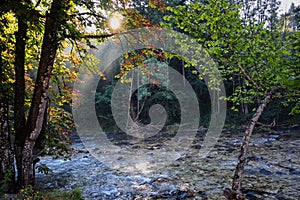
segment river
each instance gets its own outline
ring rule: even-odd
[[[47,174],[36,173],[36,185],[42,189],[53,191],[68,191],[75,188],[80,188],[85,198],[89,200],[96,199],[192,199],[223,199],[222,194],[224,189],[230,186],[242,138],[243,132],[233,132],[227,131],[222,133],[215,146],[204,159],[198,155],[201,139],[195,139],[187,152],[175,158],[167,165],[162,166],[155,160],[144,165],[146,170],[137,169],[124,170],[120,167],[126,166],[120,164],[118,169],[112,167],[111,163],[100,161],[93,156],[77,138],[73,146],[74,151],[71,160],[57,159],[53,160],[50,156],[41,158],[40,164],[46,164],[52,171]],[[251,142],[245,169],[242,191],[248,199],[281,200],[295,200],[300,199],[300,136],[299,131],[279,131],[272,133],[254,133]],[[125,141],[118,139],[118,144],[123,147],[117,151],[110,150],[112,161],[123,163],[127,155],[123,155],[127,151],[140,152],[148,155],[163,148],[159,140],[143,142],[142,143]]]

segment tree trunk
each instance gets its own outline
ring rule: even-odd
[[[2,52],[0,48],[0,79],[2,83],[1,82],[0,89],[0,189],[4,192],[12,192],[13,187],[15,179],[15,174],[14,161],[13,154],[11,146],[11,142],[9,126],[8,106],[7,90],[3,87],[5,83],[5,76],[3,70],[4,68],[2,60]]]
[[[248,115],[249,114],[248,103],[243,102],[242,105],[243,114],[246,115]],[[243,86],[244,87],[246,88],[245,82],[244,80],[242,84]],[[246,95],[244,95],[244,98],[246,98]]]
[[[244,172],[244,168],[246,160],[247,152],[249,145],[251,136],[256,123],[259,119],[265,108],[270,101],[275,90],[275,89],[268,93],[263,101],[260,105],[247,126],[241,147],[240,153],[238,157],[238,163],[236,167],[233,179],[232,188],[231,190],[227,188],[224,192],[224,194],[228,200],[239,200],[244,199],[240,192],[241,187],[242,183],[242,180]]]
[[[18,178],[22,176],[22,151],[26,135],[24,131],[25,131],[25,111],[24,107],[25,97],[25,67],[24,69],[25,61],[25,51],[26,39],[27,27],[26,22],[23,21],[22,16],[17,16],[18,20],[18,30],[16,34],[16,39],[15,62],[15,86],[14,90],[15,94],[14,103],[14,118],[15,140],[15,149]]]
[[[26,137],[22,151],[21,160],[21,166],[17,166],[22,169],[21,177],[19,177],[18,181],[22,187],[26,187],[28,185],[33,185],[35,176],[34,168],[33,151],[34,146],[43,126],[44,116],[45,111],[47,102],[47,92],[55,58],[59,40],[58,33],[63,22],[64,24],[66,14],[65,13],[64,6],[68,6],[68,2],[60,0],[53,0],[49,13],[46,18],[44,35],[41,54],[37,76],[34,91],[33,97],[26,126]]]
[[[33,184],[35,179],[35,165],[39,160],[38,156],[41,154],[45,146],[46,135],[47,117],[48,114],[45,110],[43,118],[42,127],[40,133],[35,141],[26,140],[24,146],[22,150],[22,172],[23,174],[27,174],[27,176],[23,176],[24,180],[21,181],[23,182],[27,182],[31,184]],[[45,109],[46,111],[49,105],[48,97],[46,101]]]
[[[46,144],[46,139],[48,124],[48,115],[49,113],[47,111],[49,107],[50,102],[49,95],[50,94],[47,94],[46,107],[46,111],[44,112],[44,116],[42,128],[40,133],[36,140],[33,150],[33,161],[35,165],[39,160],[38,156],[39,157],[43,152]]]
[[[135,114],[133,102],[130,100],[132,99],[131,96],[133,88],[134,72],[132,72],[132,77],[131,75],[132,80],[131,83],[130,90],[128,98],[128,108],[129,108],[127,116],[126,129],[130,129],[128,128],[132,125],[130,123],[129,125],[130,119],[131,117],[135,122],[136,116]]]

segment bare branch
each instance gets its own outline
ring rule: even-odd
[[[70,15],[71,17],[82,16],[84,15],[88,15],[92,16],[96,18],[100,18],[106,20],[107,18],[101,15],[95,14],[97,13],[87,12],[81,12],[83,13],[79,13]]]
[[[116,34],[109,34],[97,35],[87,34],[82,37],[83,38],[98,39],[101,39],[110,37]]]

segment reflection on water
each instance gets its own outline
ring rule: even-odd
[[[198,154],[202,139],[201,135],[191,146],[187,151],[179,151],[180,147],[164,147],[161,140],[135,141],[115,139],[111,136],[110,140],[119,144],[118,148],[100,152],[101,148],[94,149],[98,154],[105,153],[110,154],[115,169],[96,159],[84,149],[83,143],[74,143],[74,149],[75,153],[71,161],[55,160],[47,157],[42,159],[41,163],[47,164],[53,171],[47,175],[37,173],[37,185],[45,189],[66,190],[77,187],[82,189],[86,199],[186,199],[221,199],[224,188],[230,187],[240,145],[243,134],[223,133],[215,147],[206,158],[200,158]],[[248,156],[243,185],[243,191],[249,199],[300,199],[300,157],[300,134],[295,132],[283,132],[271,135],[258,133],[253,135]],[[159,164],[165,160],[170,160],[168,156],[172,156],[173,162],[163,167]],[[144,155],[144,160],[135,161],[137,154]],[[131,154],[133,159],[128,163]]]

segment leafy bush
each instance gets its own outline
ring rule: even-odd
[[[7,191],[11,180],[11,178],[13,174],[11,171],[9,171],[4,175],[3,180],[0,180],[0,198],[3,194],[3,191]]]
[[[74,124],[71,113],[65,111],[65,109],[57,107],[51,107],[49,112],[49,116],[48,127],[46,138],[46,146],[44,150],[44,155],[51,155],[55,157],[55,158],[60,157],[68,158],[71,154],[71,145],[70,134],[73,130],[74,128]]]

